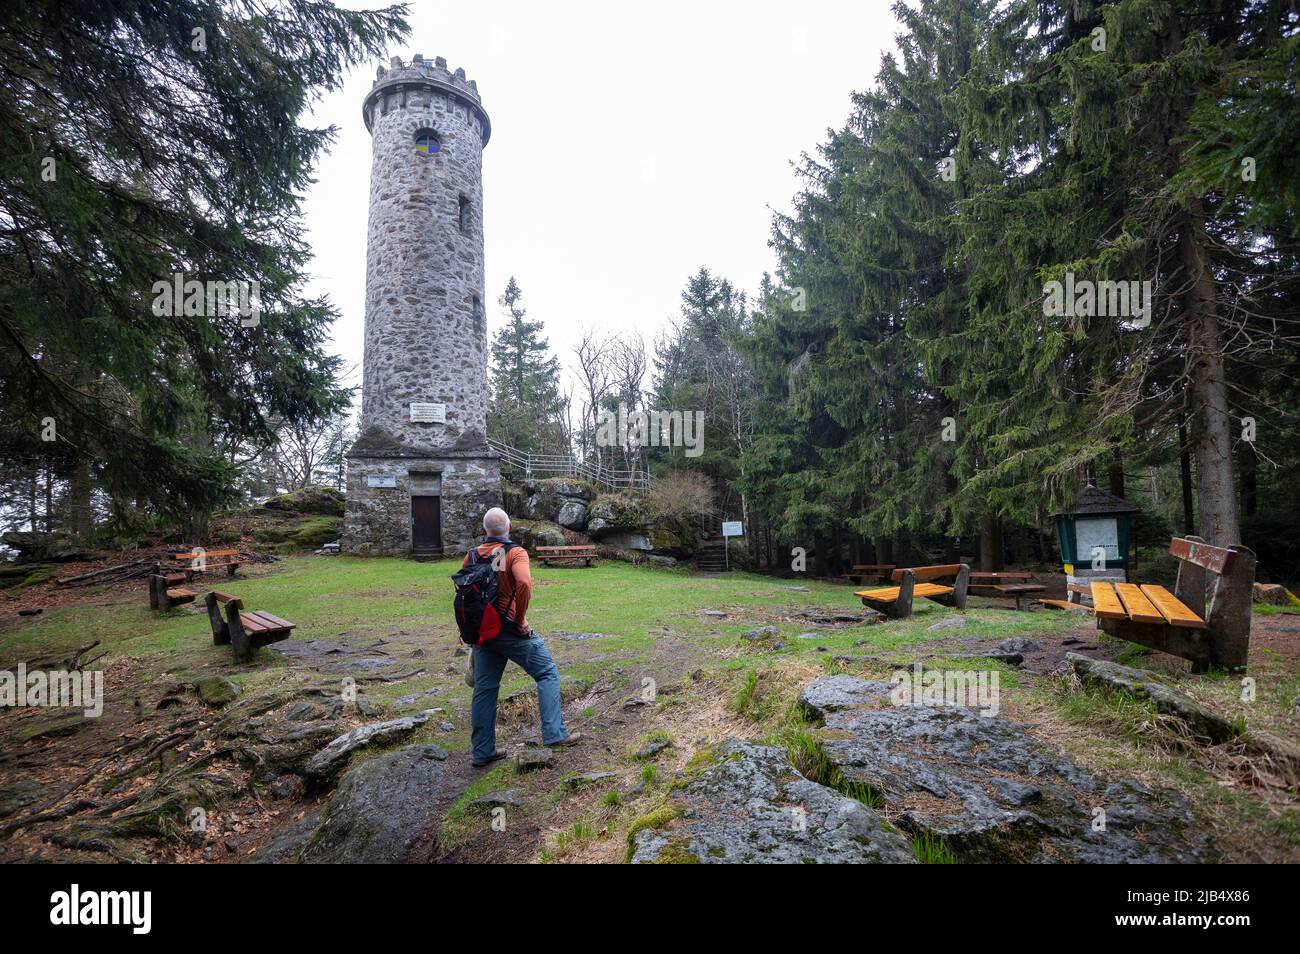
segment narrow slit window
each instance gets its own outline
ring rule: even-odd
[[[463,233],[469,231],[471,212],[471,204],[469,198],[462,194],[459,198],[459,205],[458,216],[459,230]]]

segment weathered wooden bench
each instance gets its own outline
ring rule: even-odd
[[[231,645],[235,663],[250,662],[256,650],[263,646],[289,638],[296,625],[264,611],[244,612],[242,601],[235,596],[211,590],[204,598],[212,630],[215,645]],[[225,611],[225,619],[221,613],[223,606]]]
[[[231,578],[243,561],[240,551],[234,549],[198,551],[168,555],[166,563],[160,568],[165,572],[179,572],[184,574],[187,581],[199,573],[208,572],[224,567]]]
[[[171,573],[169,574],[152,574],[148,577],[150,608],[156,611],[166,611],[174,606],[192,602],[198,597],[196,592],[181,585],[187,581],[183,573]]]
[[[865,605],[894,618],[905,618],[911,615],[913,598],[920,597],[961,609],[965,608],[971,568],[964,564],[895,569],[889,577],[897,585],[854,592]],[[953,577],[953,585],[949,586],[928,581]]]
[[[581,563],[589,567],[597,557],[597,548],[593,545],[580,545],[578,546],[540,546],[536,548],[539,559],[547,566],[557,563],[564,566],[576,566]]]
[[[1047,586],[1033,582],[1033,574],[1026,572],[975,572],[970,575],[969,593],[973,595],[995,598],[1015,598],[1017,610],[1025,610],[1026,600],[1034,594],[1046,591]]]
[[[1193,672],[1203,672],[1211,668],[1241,669],[1247,665],[1251,622],[1251,602],[1256,562],[1254,552],[1242,546],[1216,547],[1196,537],[1174,538],[1168,552],[1180,561],[1174,594],[1159,585],[1096,581],[1091,584],[1092,606],[1100,627],[1109,634],[1193,661]],[[1207,573],[1215,578],[1206,611]]]
[[[861,585],[868,581],[878,581],[882,583],[888,580],[890,573],[897,568],[895,564],[874,564],[872,565],[852,565],[850,571],[841,578],[848,583]]]

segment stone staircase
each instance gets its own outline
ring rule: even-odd
[[[695,561],[696,569],[701,572],[723,572],[727,569],[725,548],[723,541],[711,541],[703,544],[697,552]]]

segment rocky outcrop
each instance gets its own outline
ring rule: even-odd
[[[1090,658],[1071,652],[1066,654],[1064,665],[1074,672],[1084,683],[1109,689],[1126,691],[1141,699],[1149,700],[1157,711],[1174,717],[1187,726],[1194,736],[1212,743],[1226,742],[1236,737],[1237,732],[1228,720],[1158,680],[1153,674],[1107,661]]]
[[[589,505],[596,497],[596,488],[586,481],[573,478],[555,477],[530,481],[508,487],[503,495],[512,518],[518,517],[533,521],[544,521],[577,531],[586,530]]]
[[[343,767],[352,752],[365,746],[387,744],[404,738],[430,719],[430,713],[423,712],[417,715],[360,726],[337,737],[311,759],[306,766],[305,774],[314,781],[326,779]]]
[[[366,761],[346,773],[323,813],[308,817],[285,831],[256,860],[260,862],[343,863],[376,864],[423,860],[410,857],[414,848],[422,841],[432,808],[444,791],[446,751],[434,745],[415,745],[382,754]]]
[[[694,765],[694,777],[673,791],[665,805],[635,823],[628,838],[632,863],[916,863],[909,840],[861,802],[807,779],[793,768],[782,749],[729,739]]]
[[[884,704],[890,687],[884,684],[874,693],[868,685],[836,686],[827,677],[805,690],[805,697],[840,699],[849,691],[864,696],[866,704],[829,712],[819,733],[824,758],[841,779],[880,800],[903,830],[941,842],[962,862],[1185,863],[1206,861],[1210,853],[1203,836],[1196,831],[1188,805],[1176,795],[1157,795],[1132,781],[1110,783],[1100,780],[1013,723],[960,706]]]
[[[818,680],[805,689],[799,696],[799,704],[804,713],[814,719],[823,719],[831,713],[867,704],[878,704],[887,699],[891,686],[887,683],[863,679],[843,674],[828,676]]]
[[[344,495],[334,487],[319,485],[309,485],[298,490],[274,496],[265,501],[262,506],[268,509],[304,514],[316,514],[330,516],[343,517],[345,508]]]
[[[0,543],[16,551],[18,563],[53,563],[91,560],[97,557],[95,551],[82,547],[61,531],[48,532],[36,531],[9,531],[0,536]]]
[[[629,493],[607,493],[595,498],[588,511],[587,533],[595,539],[602,540],[620,531],[644,535],[650,520],[650,516],[644,497]]]
[[[562,529],[556,524],[540,520],[517,520],[512,517],[511,528],[511,539],[533,552],[538,546],[563,546],[567,542]]]

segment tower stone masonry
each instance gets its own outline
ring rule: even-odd
[[[442,57],[430,62],[417,54],[408,65],[395,57],[388,68],[380,67],[362,110],[372,141],[361,420],[359,436],[349,452],[343,549],[360,554],[432,556],[469,547],[481,533],[481,514],[501,501],[499,459],[485,442],[488,399],[481,158],[491,130],[475,84],[460,68],[451,73]]]

